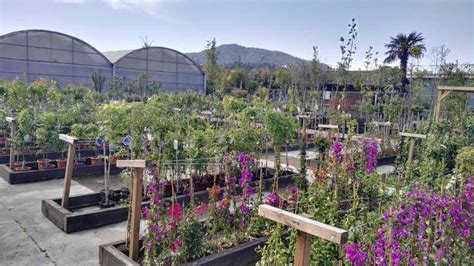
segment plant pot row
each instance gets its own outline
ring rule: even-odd
[[[19,161],[14,162],[12,170],[17,171],[41,170],[45,170],[55,168],[62,169],[66,168],[67,163],[67,159],[57,159],[53,160],[45,159],[36,160],[36,167],[30,163],[25,163],[25,166],[23,166],[23,163]],[[98,157],[89,157],[91,158],[86,158],[80,161],[77,161],[75,166],[92,165],[99,165],[103,164],[103,159]],[[113,156],[110,163],[115,164],[119,157],[120,156]]]
[[[29,162],[40,160],[44,158],[54,159],[58,159],[63,158],[65,152],[55,151],[51,151],[44,153],[39,153],[35,150],[32,150],[20,152],[17,151],[15,154],[17,156],[22,160]],[[0,164],[4,164],[9,162],[10,158],[11,150],[9,147],[0,148]],[[89,148],[87,149],[81,149],[79,150],[82,157],[90,157],[95,155],[95,152]]]

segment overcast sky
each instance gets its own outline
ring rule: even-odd
[[[364,52],[371,46],[380,53],[381,61],[385,50],[383,45],[388,42],[391,36],[412,31],[422,32],[428,49],[444,44],[451,50],[449,61],[459,60],[460,63],[474,63],[474,0],[368,0],[364,1],[336,0],[331,1],[277,0],[156,0],[0,0],[0,34],[27,29],[45,29],[59,31],[79,38],[89,43],[101,51],[141,48],[145,36],[153,45],[169,47],[184,52],[202,51],[207,41],[215,37],[219,44],[236,43],[246,46],[282,51],[301,58],[310,59],[312,55],[312,46],[319,46],[320,59],[327,64],[334,65],[340,60],[339,37],[346,36],[348,24],[352,18],[356,18],[358,25],[357,53],[355,57],[354,68],[362,67]],[[429,57],[425,57],[421,64],[431,64]]]

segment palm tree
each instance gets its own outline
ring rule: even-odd
[[[426,49],[425,45],[422,43],[424,39],[421,33],[418,33],[414,31],[407,35],[400,33],[395,37],[391,37],[390,43],[384,45],[389,50],[385,53],[387,57],[384,61],[384,63],[390,63],[396,61],[398,58],[400,61],[400,68],[403,74],[401,80],[403,90],[406,92],[406,87],[409,83],[407,76],[407,65],[409,57],[419,58],[422,57],[423,53]]]

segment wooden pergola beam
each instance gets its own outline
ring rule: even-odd
[[[459,92],[474,93],[474,87],[454,86],[438,86],[437,89],[437,97],[434,110],[434,122],[437,123],[439,122],[440,116],[441,105],[441,101],[449,95],[452,91]]]

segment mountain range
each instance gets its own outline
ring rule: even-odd
[[[307,60],[302,59],[280,51],[275,51],[259,48],[247,47],[236,44],[224,44],[217,47],[218,55],[218,63],[222,65],[231,66],[240,61],[242,66],[249,67],[272,66],[284,66],[304,62]],[[186,53],[193,61],[200,65],[204,64],[206,57],[206,52],[204,51],[198,52]]]

